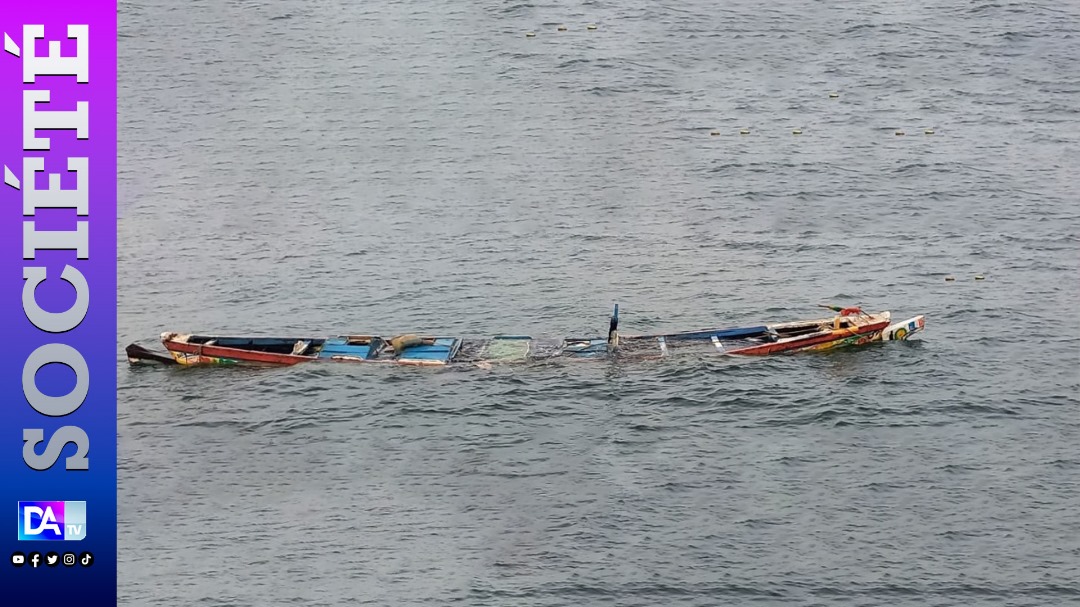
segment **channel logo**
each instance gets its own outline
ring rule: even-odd
[[[77,541],[86,538],[86,501],[19,501],[18,506],[18,540],[23,541],[37,540],[50,541]]]

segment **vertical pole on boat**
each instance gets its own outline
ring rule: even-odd
[[[614,310],[609,323],[608,344],[608,350],[611,351],[615,350],[618,346],[618,319],[619,307],[617,303],[614,306]]]

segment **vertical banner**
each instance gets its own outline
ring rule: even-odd
[[[0,504],[10,515],[0,518],[0,547],[4,549],[1,583],[3,605],[114,605],[116,601],[116,375],[117,371],[116,286],[116,71],[117,9],[115,0],[38,0],[5,3],[0,18],[4,47],[0,57],[0,166],[4,179],[0,191],[0,314],[3,342],[0,352],[0,429]]]

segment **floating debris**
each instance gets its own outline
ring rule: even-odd
[[[983,280],[986,278],[982,275],[977,275],[973,278],[976,280]]]
[[[558,31],[567,31],[567,27],[564,25],[559,25],[557,28]]]
[[[751,132],[750,131],[748,128],[744,128],[739,131],[740,136],[741,135],[747,135]]]
[[[710,135],[714,136],[718,136],[722,133],[719,130],[715,129],[713,129],[710,133]]]
[[[951,275],[949,275],[945,277],[945,281],[955,281],[955,277]]]
[[[836,92],[830,92],[828,96],[830,97],[828,98],[838,98],[839,96],[840,95]]]
[[[905,132],[901,130],[896,130],[895,133],[896,136],[904,136],[905,134]]]
[[[929,128],[924,130],[924,134],[927,135],[932,135],[935,133],[934,129]]]
[[[595,30],[597,29],[597,25],[593,24],[588,24],[587,27],[588,30]]]
[[[535,33],[533,32],[526,32],[525,37],[530,38],[535,37]]]
[[[800,129],[794,129],[792,132],[793,135],[801,135],[803,131]]]

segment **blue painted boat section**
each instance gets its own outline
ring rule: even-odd
[[[336,356],[346,356],[364,359],[368,359],[371,352],[371,348],[369,344],[349,344],[347,338],[343,337],[334,337],[326,340],[319,354],[319,358],[330,358]]]
[[[440,361],[447,362],[456,352],[457,348],[460,344],[460,339],[454,338],[436,338],[434,344],[428,345],[418,345],[405,348],[398,358],[408,360],[417,360]]]
[[[665,339],[669,341],[704,339],[711,339],[715,335],[718,339],[722,339],[734,340],[758,336],[768,333],[768,326],[758,326],[754,327],[725,329],[711,329],[699,331],[664,335]]]

